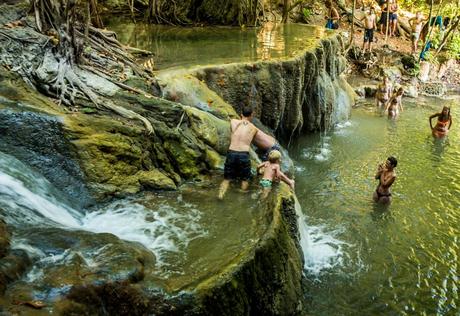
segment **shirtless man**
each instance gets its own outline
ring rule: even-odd
[[[267,161],[269,155],[271,151],[276,150],[280,151],[281,149],[280,145],[277,142],[275,138],[265,133],[261,130],[258,130],[253,140],[253,144],[258,148],[257,153],[262,161]]]
[[[418,48],[418,44],[420,37],[421,32],[423,27],[423,23],[426,21],[423,17],[420,11],[416,12],[416,16],[410,19],[409,22],[412,32],[411,36],[412,44],[412,54],[416,54],[417,48]]]
[[[226,158],[224,169],[224,181],[221,183],[219,193],[219,199],[223,199],[231,181],[234,180],[241,180],[241,189],[245,191],[248,189],[249,183],[248,181],[251,177],[251,165],[249,153],[251,142],[259,130],[251,123],[253,117],[253,113],[252,109],[248,107],[243,109],[240,120],[234,119],[231,120],[231,143]]]
[[[380,109],[384,109],[392,94],[392,87],[390,81],[388,77],[384,77],[384,79],[383,83],[379,84],[377,88],[377,91],[375,96],[377,105]]]
[[[373,7],[370,7],[363,18],[362,17],[361,21],[364,21],[365,33],[364,31],[363,51],[365,52],[366,41],[368,44],[368,51],[371,52],[372,50],[371,46],[373,41],[374,31],[376,28],[376,18],[375,11]]]
[[[396,36],[397,25],[398,19],[397,13],[398,11],[398,5],[395,0],[389,0],[389,7],[390,11],[389,20],[390,20],[389,35],[390,37],[395,36]]]
[[[378,166],[378,170],[376,174],[375,179],[379,179],[379,183],[373,195],[373,199],[375,202],[382,203],[386,204],[391,202],[391,196],[390,187],[394,182],[396,178],[396,173],[394,169],[397,165],[397,159],[394,157],[389,157],[385,163]]]

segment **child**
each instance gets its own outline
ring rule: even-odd
[[[269,160],[260,164],[257,168],[258,171],[264,167],[263,177],[260,181],[260,185],[261,185],[263,189],[262,198],[266,198],[271,190],[273,181],[277,181],[281,180],[288,184],[294,190],[294,180],[289,179],[282,171],[281,173],[280,167],[281,153],[277,150],[272,150],[269,155]]]
[[[418,43],[423,26],[423,24],[426,20],[422,17],[422,15],[420,11],[416,12],[416,16],[410,19],[409,22],[412,32],[411,36],[412,44],[412,54],[416,54],[417,46],[418,48]]]
[[[372,51],[371,47],[373,40],[374,29],[376,28],[376,18],[375,11],[373,7],[370,7],[366,14],[360,21],[364,21],[365,32],[364,33],[363,51],[365,52],[365,47],[367,41],[368,44],[368,51],[370,52]]]

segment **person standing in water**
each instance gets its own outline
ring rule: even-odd
[[[257,167],[257,171],[263,169],[263,177],[259,182],[263,190],[262,194],[262,198],[266,198],[271,191],[273,182],[281,180],[290,186],[291,189],[294,190],[294,184],[295,184],[294,180],[290,179],[281,171],[280,166],[281,158],[281,154],[278,150],[274,150],[270,152],[268,157],[268,161],[263,162]]]
[[[391,202],[391,197],[392,195],[390,189],[396,178],[396,174],[395,169],[397,165],[397,158],[390,156],[384,164],[379,164],[375,179],[379,179],[379,183],[373,195],[373,200],[378,203],[386,204]]]
[[[390,118],[394,118],[398,115],[399,115],[400,110],[401,112],[403,111],[402,102],[402,97],[404,93],[404,90],[401,86],[397,91],[391,98],[384,110],[385,112],[388,111],[388,117]]]
[[[365,27],[363,45],[362,49],[365,53],[366,49],[366,43],[368,43],[368,51],[371,52],[372,50],[372,44],[374,36],[374,31],[376,28],[376,18],[375,11],[373,7],[370,7],[363,18],[362,17],[361,21],[364,21],[364,29]]]
[[[386,75],[383,80],[383,83],[379,84],[377,88],[376,95],[375,93],[377,107],[381,108],[379,109],[384,109],[392,94],[392,86],[390,80]]]
[[[452,123],[452,118],[450,114],[450,108],[446,106],[444,106],[441,113],[436,113],[430,116],[429,119],[430,125],[432,132],[435,137],[442,137],[446,135],[451,127]],[[437,117],[438,119],[436,124],[434,128],[432,124],[432,119],[434,118]]]
[[[234,180],[241,180],[241,189],[245,192],[248,188],[251,175],[251,165],[249,152],[251,143],[258,131],[258,130],[251,122],[253,115],[253,110],[249,107],[245,107],[242,112],[240,120],[232,119],[230,123],[231,131],[231,140],[224,167],[224,179],[220,186],[219,194],[218,195],[219,199],[223,199],[231,181]]]

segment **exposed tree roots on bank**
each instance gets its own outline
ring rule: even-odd
[[[78,104],[78,100],[89,101],[97,108],[106,108],[125,118],[141,120],[150,134],[154,131],[151,124],[146,118],[131,110],[118,105],[110,100],[110,94],[104,93],[103,89],[98,89],[92,82],[101,80],[113,82],[120,88],[143,94],[150,98],[159,93],[158,84],[150,71],[135,63],[133,58],[117,40],[114,33],[92,27],[89,21],[89,12],[87,12],[86,23],[81,22],[86,18],[78,15],[76,6],[70,1],[35,0],[33,6],[34,17],[29,16],[19,21],[0,26],[0,63],[20,75],[30,85],[47,96],[57,99],[59,104],[69,107]],[[149,84],[151,92],[132,88],[121,82],[128,76],[135,76],[142,79]]]

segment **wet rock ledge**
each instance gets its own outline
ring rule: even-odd
[[[150,281],[147,275],[143,281],[135,283],[108,283],[101,285],[80,286],[73,288],[67,297],[56,303],[58,313],[66,315],[76,311],[82,314],[102,314],[125,311],[132,315],[279,315],[301,315],[303,303],[302,275],[303,257],[300,249],[293,195],[285,185],[281,185],[278,191],[268,201],[264,219],[267,225],[267,229],[254,248],[247,249],[233,262],[221,268],[220,272],[206,279],[189,284],[186,288],[174,293],[159,292],[149,285]]]
[[[255,108],[256,115],[264,125],[271,129],[277,137],[287,141],[301,134],[327,130],[339,121],[347,118],[357,97],[355,92],[342,75],[346,66],[346,60],[343,55],[343,41],[341,36],[336,33],[318,30],[319,37],[307,40],[304,49],[290,57],[249,63],[237,63],[199,67],[185,71],[165,70],[160,72],[159,79],[163,86],[164,97],[186,105],[204,108],[210,111],[231,107],[239,114],[244,105],[249,104]]]

